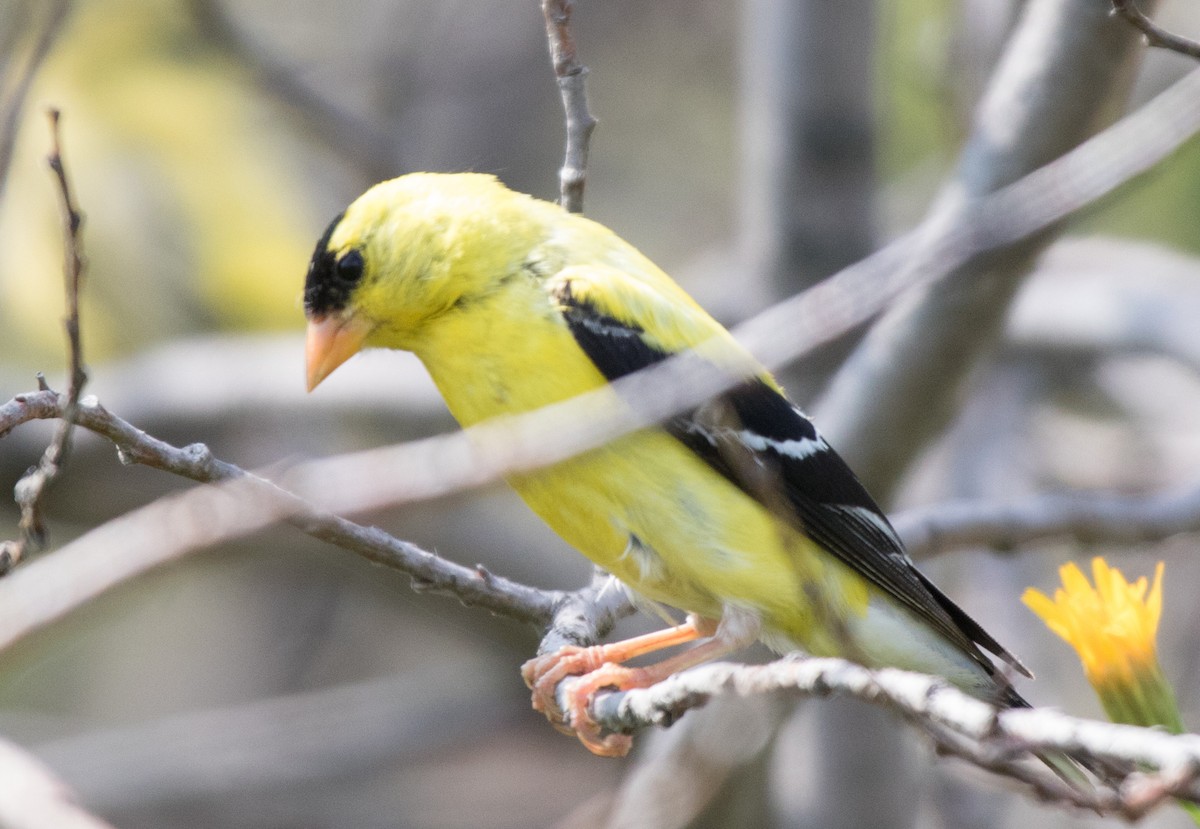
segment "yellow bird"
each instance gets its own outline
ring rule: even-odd
[[[563,538],[646,600],[685,610],[689,620],[675,628],[592,649],[570,649],[529,662],[523,670],[537,707],[564,729],[553,688],[562,677],[586,673],[570,693],[570,728],[597,754],[622,754],[629,738],[603,733],[587,714],[588,699],[599,687],[643,687],[677,671],[761,640],[775,650],[846,656],[872,667],[892,666],[941,675],[973,695],[1006,706],[1026,705],[984,650],[1028,676],[1022,664],[917,570],[886,517],[838,455],[763,368],[730,391],[690,412],[549,468],[510,477],[510,483],[532,509]],[[408,350],[420,357],[460,425],[532,410],[587,392],[684,350],[695,349],[716,365],[751,360],[730,334],[653,263],[603,225],[506,188],[490,175],[420,173],[377,184],[336,217],[316,246],[305,285],[308,385],[310,389],[364,346]],[[699,638],[702,643],[645,669],[619,666],[627,658]]]

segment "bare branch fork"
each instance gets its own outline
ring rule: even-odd
[[[1171,50],[1200,61],[1200,42],[1173,33],[1159,26],[1138,7],[1136,0],[1111,0],[1113,9],[1111,13],[1124,19],[1144,34],[1148,46]]]
[[[45,493],[59,473],[68,450],[77,415],[80,396],[88,377],[83,362],[80,328],[79,298],[84,269],[80,231],[83,219],[75,200],[62,158],[60,130],[60,113],[56,108],[48,111],[51,133],[51,151],[47,161],[56,179],[63,219],[65,293],[67,310],[64,322],[67,337],[70,374],[68,391],[57,431],[38,464],[19,481],[15,488],[15,497],[21,509],[20,536],[16,541],[0,543],[0,574],[4,573],[21,560],[31,548],[41,547],[45,539],[45,529],[41,516],[41,505]],[[44,381],[39,375],[39,382],[44,388]]]

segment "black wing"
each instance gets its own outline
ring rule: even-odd
[[[796,407],[763,380],[749,380],[714,400],[665,424],[668,431],[731,482],[804,531],[812,539],[980,662],[991,673],[995,668],[976,648],[977,644],[1028,676],[1028,669],[916,569],[887,518],[840,456],[827,444],[812,422]],[[640,326],[602,312],[593,303],[572,294],[569,284],[555,293],[559,307],[577,343],[610,382],[671,356],[647,341]]]

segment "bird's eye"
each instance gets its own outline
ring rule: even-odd
[[[357,283],[361,278],[363,273],[364,261],[361,253],[357,250],[351,250],[341,257],[336,263],[336,272],[339,279],[344,282],[350,284]]]

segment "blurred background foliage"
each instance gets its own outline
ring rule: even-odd
[[[49,144],[42,109],[61,107],[67,162],[86,216],[85,348],[95,391],[110,409],[168,441],[209,443],[220,457],[256,468],[452,428],[418,366],[402,355],[366,354],[308,398],[302,395],[301,286],[311,247],[330,218],[373,181],[418,169],[493,171],[516,189],[554,198],[563,122],[534,0],[290,0],[0,0],[0,89],[10,103],[39,36],[64,13],[25,99],[0,195],[0,400],[33,386],[33,370],[62,375],[61,223],[44,158]],[[597,825],[627,766],[593,758],[531,714],[515,668],[535,649],[538,632],[408,590],[406,579],[279,528],[130,583],[0,657],[0,730],[46,758],[91,806],[121,826],[323,827]],[[729,323],[790,292],[752,263],[754,181],[746,160],[764,139],[747,113],[764,77],[749,70],[771,2],[578,0],[574,26],[600,125],[594,140],[585,211],[636,244]],[[912,475],[904,503],[1060,486],[1136,489],[1184,481],[1200,457],[1199,388],[1191,368],[1166,358],[1047,349],[1015,338],[955,427]],[[868,203],[861,214],[830,216],[872,246],[915,223],[954,164],[973,109],[1022,3],[1011,0],[882,0],[835,5],[861,17],[833,47],[866,54]],[[543,586],[579,586],[588,571],[506,491],[496,488],[365,519],[450,557]],[[1025,583],[1048,585],[1055,564],[1079,549],[1060,543],[1014,562],[973,552],[931,563],[936,577],[1043,674],[1033,696],[1093,716],[1100,711],[1065,654],[1016,603]],[[1197,277],[1200,148],[1194,144],[1075,224],[1079,234],[1140,238],[1164,296]],[[790,825],[816,813],[812,801],[859,797],[871,784],[849,778],[845,792],[817,790],[811,720],[796,719],[757,767],[722,784],[719,807],[691,825]],[[102,443],[83,435],[48,515],[54,544],[181,485],[160,472],[122,467]],[[903,809],[883,802],[878,826],[923,825],[1087,825],[1005,794],[954,768],[936,767]],[[1200,574],[1182,539],[1127,557],[1134,575],[1155,555],[1169,558],[1165,636],[1179,676],[1196,684],[1198,649],[1184,645],[1197,613],[1189,588]],[[0,482],[8,488],[37,457],[48,430],[29,425],[0,441]],[[1136,105],[1191,67],[1177,56],[1152,53],[1131,80]],[[1200,31],[1200,8],[1180,0],[1163,4],[1160,21],[1174,29]],[[1084,246],[1049,262],[1084,278],[1110,256]],[[16,509],[0,501],[0,535],[14,534]],[[910,739],[904,755],[934,769],[928,750]],[[773,800],[746,794],[781,778],[786,784]],[[1180,684],[1185,720],[1198,705]]]

